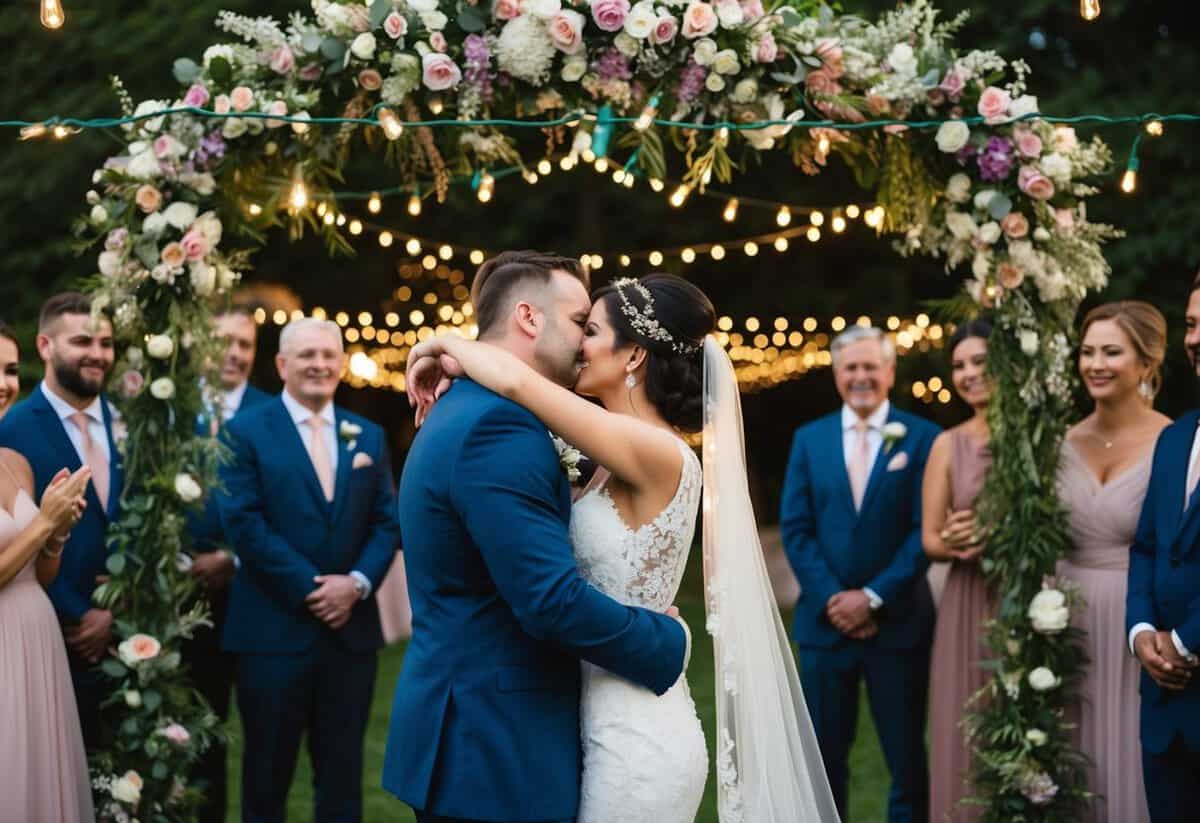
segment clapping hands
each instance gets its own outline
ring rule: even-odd
[[[92,473],[85,465],[73,473],[64,468],[59,471],[51,481],[43,494],[40,505],[40,516],[50,523],[52,530],[52,539],[62,541],[73,526],[81,519],[86,507],[85,493]]]

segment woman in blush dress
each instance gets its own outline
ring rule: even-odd
[[[0,420],[16,401],[19,393],[19,347],[15,335],[7,324],[0,320]]]
[[[922,534],[925,551],[932,561],[950,564],[938,612],[931,657],[930,716],[930,819],[935,822],[976,820],[983,808],[961,803],[972,794],[969,778],[971,759],[963,722],[969,698],[986,684],[987,674],[980,664],[985,654],[984,625],[995,605],[978,561],[983,546],[978,538],[973,507],[990,465],[987,413],[992,388],[987,375],[987,340],[992,327],[984,320],[973,320],[959,327],[951,339],[951,380],[957,394],[974,412],[969,420],[939,435],[932,447],[925,471],[922,493]]]
[[[1059,495],[1068,514],[1072,547],[1058,569],[1059,575],[1078,584],[1086,605],[1073,616],[1074,624],[1086,631],[1085,646],[1088,659],[1077,717],[1079,747],[1093,760],[1088,788],[1097,796],[1085,819],[1102,823],[1141,823],[1149,821],[1142,774],[1139,735],[1138,661],[1130,654],[1125,635],[1125,609],[1129,552],[1148,485],[1153,452],[1158,435],[1171,420],[1152,409],[1166,346],[1166,323],[1160,311],[1143,302],[1129,301],[1101,305],[1086,316],[1081,331],[1079,371],[1095,407],[1091,413],[1069,430],[1062,452],[1059,474]]]

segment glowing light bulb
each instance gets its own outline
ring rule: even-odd
[[[640,132],[646,131],[653,123],[657,110],[658,97],[654,95],[643,109],[634,124],[634,129]]]
[[[614,171],[612,176],[613,182],[619,184],[623,184],[626,177],[626,172],[622,169],[618,169]]]
[[[821,155],[827,155],[830,149],[830,141],[828,137],[822,134],[818,141],[818,153]]]
[[[687,184],[682,184],[674,191],[669,200],[671,206],[678,208],[682,206],[685,202],[690,193],[690,188]]]
[[[840,233],[844,231],[846,227],[846,221],[844,217],[840,215],[835,215],[832,219],[831,224],[832,230],[836,233]]]
[[[395,141],[402,135],[404,130],[403,125],[399,118],[392,109],[385,107],[381,107],[377,113],[377,118],[380,125],[384,132],[386,138],[390,141]]]
[[[448,245],[444,244],[438,248],[438,256],[445,261],[449,261],[453,256],[453,248]]]
[[[323,201],[317,203],[317,205],[315,210],[317,215],[320,217],[325,217],[327,210],[327,204]]]
[[[821,235],[820,229],[815,226],[810,226],[805,235],[810,242],[816,242],[820,239]]]
[[[710,254],[713,260],[719,261],[723,259],[726,253],[724,247],[718,244],[713,246],[710,251]]]
[[[292,209],[298,211],[304,209],[308,204],[308,193],[302,176],[297,174],[293,182],[289,195],[289,204]]]
[[[480,202],[485,203],[490,202],[494,194],[495,181],[493,177],[490,173],[485,172],[482,176],[480,180],[477,196]]]
[[[857,218],[861,212],[860,208],[855,204],[851,204],[847,206],[845,211],[848,218],[853,219]]]
[[[624,179],[622,184],[625,188],[629,189],[633,188],[636,180],[636,176],[631,173],[626,175]]]
[[[824,216],[822,212],[818,211],[812,211],[810,214],[810,223],[814,226],[819,227],[824,224]]]
[[[552,165],[548,159],[544,158],[537,164],[537,169],[540,174],[544,176],[549,175],[552,171]]]
[[[251,203],[248,207],[248,211],[251,216],[260,216],[263,210],[259,204],[255,203]]]
[[[650,264],[657,267],[661,265],[663,261],[663,254],[656,250],[650,253],[648,257]]]
[[[390,247],[393,243],[395,237],[390,233],[392,232],[384,231],[380,233],[378,240],[381,247],[386,248]]]
[[[723,219],[727,222],[733,223],[737,218],[739,202],[737,198],[731,198],[727,203],[723,212]]]
[[[414,192],[408,200],[407,209],[409,215],[415,217],[420,216],[422,209],[422,202],[418,193]]]
[[[381,200],[380,196],[377,192],[373,192],[369,198],[367,206],[370,213],[377,214],[381,211]]]
[[[1123,175],[1120,185],[1121,190],[1128,194],[1135,191],[1137,182],[1136,170],[1132,168],[1128,168]]]
[[[39,138],[45,135],[47,131],[46,125],[40,123],[36,123],[25,126],[20,129],[20,140],[25,141]]]
[[[729,127],[724,127],[719,128],[716,134],[716,139],[723,145],[728,143],[730,134]]]
[[[693,248],[684,248],[681,253],[681,259],[686,263],[693,263],[696,257],[696,253]]]
[[[789,225],[792,218],[790,210],[787,206],[781,206],[776,215],[776,222],[778,226],[785,227]]]
[[[535,170],[525,169],[522,173],[523,178],[528,184],[533,185],[539,181],[539,176]]]
[[[472,250],[469,256],[470,262],[474,265],[481,265],[485,258],[484,253],[480,250]]]
[[[430,98],[428,102],[428,107],[431,113],[436,116],[442,113],[444,109],[444,104],[441,98],[435,95]]]
[[[57,29],[63,26],[65,22],[65,15],[60,0],[41,0],[41,5],[40,17],[42,25],[49,29]]]
[[[332,212],[327,212],[324,216],[323,221],[325,225],[330,226],[334,224],[336,217]]]
[[[609,164],[607,157],[599,157],[595,159],[593,166],[596,172],[602,174],[607,172]]]
[[[758,244],[753,241],[747,241],[744,245],[744,253],[748,256],[752,257],[757,255],[759,250]]]
[[[1081,0],[1080,5],[1080,13],[1083,19],[1087,21],[1092,21],[1098,18],[1101,12],[1100,4],[1099,0]]]
[[[781,253],[787,251],[789,244],[788,239],[783,236],[778,236],[774,242],[774,248]]]
[[[356,219],[349,222],[349,232],[353,235],[357,236],[361,234],[363,230],[363,224],[358,220]]]
[[[1164,124],[1158,120],[1154,120],[1146,123],[1145,128],[1146,131],[1149,135],[1157,137],[1162,135],[1164,131]]]
[[[413,237],[408,240],[406,244],[406,250],[410,256],[417,256],[421,250],[421,243],[417,238]]]
[[[650,178],[648,182],[652,190],[657,193],[663,191],[665,187],[665,185],[663,181],[657,178]]]

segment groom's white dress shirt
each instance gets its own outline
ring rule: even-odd
[[[883,430],[890,412],[890,401],[886,400],[866,419],[867,426],[868,460],[867,465],[873,468],[883,444]],[[857,446],[858,435],[856,428],[861,417],[847,405],[842,405],[841,422],[843,434],[843,451],[847,472],[851,472],[851,462]],[[879,609],[884,601],[875,591],[868,587],[863,587],[862,591],[867,595],[872,612]]]
[[[1200,477],[1200,426],[1193,438],[1193,443],[1188,463],[1189,467],[1185,487],[1183,506],[1186,513],[1192,492],[1197,487],[1197,481]],[[1156,627],[1149,623],[1142,622],[1135,625],[1131,628],[1128,638],[1130,651],[1136,656],[1134,641],[1137,635],[1145,631],[1157,631]],[[1172,630],[1171,637],[1176,650],[1182,657],[1194,661],[1194,657],[1186,646],[1182,642],[1176,631]]]

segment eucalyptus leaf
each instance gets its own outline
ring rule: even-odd
[[[220,56],[214,56],[210,62],[208,68],[209,77],[217,84],[223,86],[228,85],[232,82],[233,74],[232,66],[226,57]]]
[[[137,734],[139,726],[138,715],[128,715],[121,725],[122,731],[125,735],[132,737]]]
[[[463,4],[459,10],[457,18],[457,22],[460,28],[466,32],[471,33],[483,31],[486,27],[486,21],[483,16],[479,11],[477,7]]]
[[[320,43],[320,53],[327,59],[331,61],[338,61],[343,57],[346,52],[346,44],[339,39],[331,37],[327,37]]]
[[[344,62],[340,59],[336,59],[329,62],[326,67],[325,74],[330,76],[340,74],[344,68]]]
[[[157,245],[153,239],[147,239],[134,247],[134,254],[141,263],[147,268],[152,268],[160,262],[160,253]]]
[[[175,60],[173,66],[173,75],[178,82],[185,85],[190,84],[200,75],[200,66],[194,61],[189,58],[183,57]]]
[[[392,9],[392,0],[375,0],[370,4],[369,22],[372,29],[379,27]]]
[[[940,74],[938,69],[934,68],[929,70],[921,79],[921,83],[923,87],[929,89],[937,86],[939,83]]]
[[[796,85],[803,83],[807,76],[808,70],[806,66],[792,54],[794,66],[794,72],[773,72],[771,75],[772,79],[785,84]]]
[[[158,780],[165,780],[169,773],[169,769],[166,763],[157,760],[152,767],[151,772],[153,777]]]
[[[786,28],[792,28],[800,25],[803,21],[802,16],[793,8],[786,6],[779,9],[777,12],[783,24]]]
[[[162,703],[162,696],[158,691],[152,690],[142,691],[142,697],[143,705],[151,712],[156,711]]]
[[[100,669],[108,676],[118,679],[124,677],[127,668],[118,659],[109,657],[102,662]]]
[[[988,205],[988,211],[991,217],[995,220],[1001,220],[1011,212],[1013,205],[1012,201],[1008,196],[1001,193],[996,193],[991,199]]]
[[[122,553],[117,553],[109,556],[105,562],[105,566],[109,573],[114,576],[119,575],[123,572],[126,566],[126,556]]]

